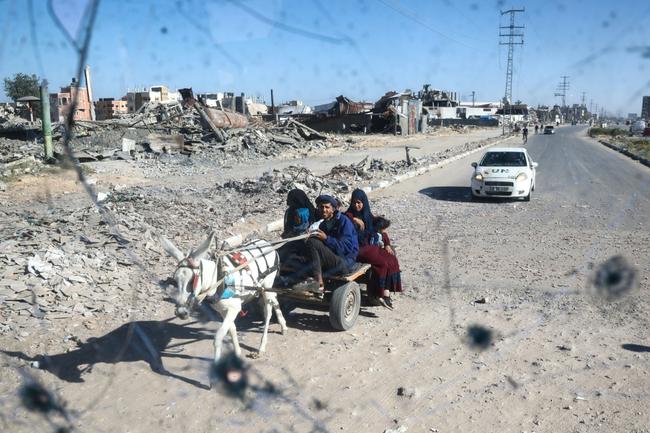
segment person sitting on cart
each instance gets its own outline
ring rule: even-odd
[[[372,301],[387,308],[392,309],[391,292],[402,292],[401,277],[401,272],[398,260],[392,247],[386,230],[391,223],[386,219],[372,214],[368,198],[365,192],[360,189],[355,189],[352,194],[350,204],[346,214],[352,221],[358,234],[359,250],[357,261],[370,264],[373,268],[367,286],[368,293]]]
[[[337,201],[334,197],[327,195],[319,195],[316,200],[319,215],[323,220],[318,227],[306,241],[308,266],[308,271],[318,285],[318,291],[324,291],[323,273],[330,275],[338,275],[350,272],[354,267],[359,248],[357,234],[352,222],[347,216],[337,210]]]
[[[293,189],[288,193],[286,202],[288,207],[284,215],[284,224],[283,231],[281,235],[282,239],[292,238],[307,233],[309,228],[316,220],[316,209],[304,191],[297,189]],[[306,254],[305,242],[302,240],[290,241],[280,247],[278,251],[280,262],[284,267],[293,268],[304,266],[303,258]]]
[[[284,215],[284,227],[281,236],[284,239],[297,236],[306,233],[310,225],[315,222],[316,210],[305,192],[299,189],[293,189],[288,193],[286,202],[288,207]]]

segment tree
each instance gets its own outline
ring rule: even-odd
[[[39,98],[40,96],[40,79],[35,74],[29,75],[22,73],[16,73],[13,78],[4,78],[4,87],[6,95],[15,102],[18,99],[25,96],[33,96]],[[40,101],[35,101],[30,104],[32,108],[34,117],[38,119],[41,115],[41,105]],[[28,120],[30,116],[25,115]]]
[[[16,73],[13,78],[4,78],[4,89],[7,96],[15,102],[19,98],[26,96],[32,96],[39,97],[40,93],[39,79],[35,74],[29,75],[22,73]]]

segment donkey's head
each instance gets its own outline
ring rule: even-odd
[[[213,231],[204,242],[197,248],[185,256],[172,242],[165,238],[161,239],[163,248],[167,253],[178,261],[173,277],[176,284],[176,289],[175,300],[177,304],[175,312],[176,316],[182,319],[186,319],[196,300],[201,290],[200,261],[206,254],[213,241],[215,236]]]

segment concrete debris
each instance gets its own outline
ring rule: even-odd
[[[276,124],[263,121],[259,118],[249,119],[241,114],[206,106],[194,99],[190,89],[182,89],[189,91],[183,104],[176,101],[163,103],[154,101],[146,103],[134,114],[122,114],[115,118],[99,121],[76,121],[71,132],[66,130],[64,123],[53,123],[53,135],[55,155],[60,160],[66,160],[66,153],[62,146],[67,136],[74,151],[74,158],[81,163],[116,160],[135,160],[141,163],[145,171],[158,165],[155,160],[162,159],[164,164],[174,162],[170,155],[192,156],[199,165],[210,165],[227,163],[235,161],[241,162],[281,156],[306,156],[311,150],[324,149],[339,143],[340,139],[320,133],[306,125],[290,118]],[[41,160],[43,155],[40,133],[35,129],[33,134],[0,134],[0,177],[37,172],[32,169],[10,168],[7,163],[31,157]],[[14,107],[5,105],[0,113],[1,131],[8,118],[22,120],[13,114]]]
[[[19,154],[13,154],[11,155],[7,155],[5,160],[0,159],[0,178],[9,178],[26,174],[32,174],[37,173],[43,168],[44,164],[30,155],[28,156],[22,156]]]
[[[39,130],[41,126],[40,118],[32,122],[21,115],[20,111],[22,107],[17,107],[7,104],[0,104],[0,133],[4,134],[13,132],[17,133],[29,130]]]

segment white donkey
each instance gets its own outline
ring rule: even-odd
[[[235,321],[242,309],[242,305],[258,297],[265,316],[264,330],[258,353],[264,353],[266,346],[268,329],[272,313],[274,309],[283,334],[287,330],[286,322],[279,307],[276,293],[265,291],[271,288],[279,268],[279,255],[265,240],[257,240],[240,248],[239,252],[232,253],[224,256],[218,256],[217,262],[203,258],[215,238],[212,232],[201,245],[189,254],[185,255],[167,239],[163,238],[162,243],[164,250],[179,262],[173,276],[177,286],[176,302],[177,306],[175,312],[178,318],[185,319],[189,314],[189,310],[204,299],[212,304],[223,318],[223,322],[215,334],[214,346],[216,363],[220,357],[224,337],[229,331],[237,356],[241,356]]]

